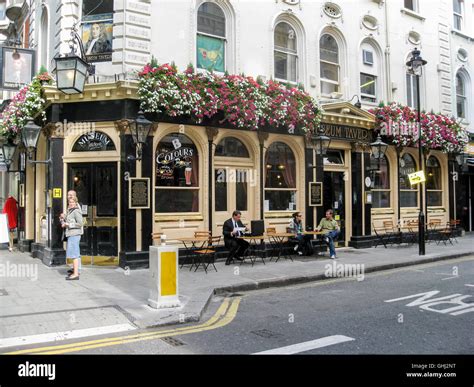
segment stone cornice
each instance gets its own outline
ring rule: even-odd
[[[85,85],[83,93],[70,95],[65,94],[58,90],[55,85],[47,85],[44,87],[44,91],[47,103],[47,106],[58,103],[66,103],[89,102],[109,100],[134,99],[139,99],[137,92],[138,90],[138,81],[118,81],[109,83],[87,84]]]
[[[350,103],[346,102],[340,102],[323,105],[321,106],[324,110],[322,122],[331,124],[352,126],[370,129],[374,129],[375,125],[375,116],[372,114],[362,109],[359,109]]]

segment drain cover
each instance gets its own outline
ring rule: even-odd
[[[161,340],[174,347],[184,346],[185,344],[185,343],[179,340],[172,337],[165,337],[161,339]]]
[[[276,333],[266,329],[262,329],[264,330],[251,331],[251,333],[255,334],[255,335],[266,338],[275,338],[283,336],[282,334]]]
[[[7,289],[0,289],[0,296],[7,296],[8,294],[9,293],[5,290]]]

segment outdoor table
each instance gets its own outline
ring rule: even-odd
[[[312,235],[314,236],[323,235],[325,234],[321,231],[305,231],[304,230],[303,235]],[[317,253],[317,255],[320,255],[320,253]]]
[[[187,257],[191,256],[192,260],[192,265],[191,263],[190,270],[191,270],[194,265],[194,258],[193,251],[195,250],[202,249],[204,245],[209,239],[208,237],[184,237],[180,238],[176,238],[177,241],[182,242],[185,248],[186,252],[186,257]],[[201,243],[201,245],[197,247],[196,248],[196,243]],[[181,269],[184,265],[184,261],[181,265]]]
[[[267,232],[267,237],[271,239],[274,243],[278,249],[278,256],[275,262],[278,262],[282,255],[286,259],[290,258],[292,262],[293,260],[294,259],[290,256],[292,255],[287,255],[284,251],[284,245],[283,245],[285,238],[288,238],[295,237],[295,234],[291,233],[272,233],[268,234]]]
[[[260,235],[262,236],[243,236],[237,237],[237,238],[248,241],[249,242],[249,246],[247,250],[246,249],[247,254],[246,254],[242,257],[241,266],[243,262],[244,264],[245,258],[249,258],[252,263],[252,268],[257,258],[256,253],[257,241],[260,240],[260,244],[261,246],[262,242],[266,237],[265,235]],[[265,262],[263,256],[261,256],[262,261],[265,265]],[[252,257],[252,253],[254,254]]]

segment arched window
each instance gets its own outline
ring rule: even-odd
[[[373,177],[372,200],[372,208],[386,208],[391,206],[390,199],[391,195],[390,184],[390,176],[389,165],[386,155],[385,157],[379,161],[374,158],[371,158],[371,170],[374,171]]]
[[[273,142],[267,151],[265,163],[266,167],[265,186],[265,196],[266,206],[269,211],[296,211],[296,195],[297,191],[296,176],[296,162],[294,154],[290,147],[286,144],[281,142]]]
[[[321,93],[324,95],[328,95],[333,92],[340,92],[340,75],[339,52],[338,45],[335,38],[328,34],[323,34],[320,39],[320,67]]]
[[[399,177],[400,199],[400,207],[418,207],[418,185],[411,186],[408,176],[410,174],[416,172],[416,164],[414,158],[410,154],[406,153],[399,159]]]
[[[199,159],[197,149],[191,139],[183,134],[177,133],[172,133],[167,135],[160,141],[156,150],[155,158],[156,178],[156,201],[156,213],[193,212],[199,212]]]
[[[456,75],[456,107],[457,117],[462,118],[466,118],[466,91],[465,82],[462,75],[458,72]]]
[[[220,141],[216,148],[215,156],[228,157],[233,157],[250,158],[249,153],[246,146],[238,139],[234,137],[226,137]]]
[[[275,78],[277,79],[296,83],[298,79],[298,62],[297,39],[295,29],[289,24],[285,22],[281,22],[276,25],[274,32],[274,64]]]
[[[427,182],[426,180],[427,196],[427,206],[442,206],[442,189],[441,168],[439,162],[437,158],[433,156],[428,158],[426,165],[426,174]]]
[[[199,6],[197,17],[197,35],[196,42],[197,68],[204,69],[210,71],[225,72],[226,68],[226,20],[225,15],[221,7],[214,3],[206,2]]]

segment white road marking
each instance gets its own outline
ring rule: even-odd
[[[256,355],[282,355],[295,354],[319,348],[326,347],[332,345],[355,340],[354,338],[349,337],[341,335],[334,335],[318,339],[297,344],[288,346],[265,351],[254,353]]]
[[[82,329],[68,331],[48,333],[28,336],[20,337],[15,337],[0,339],[0,348],[21,346],[49,342],[59,341],[86,337],[134,330],[137,328],[130,324],[116,324],[114,325]]]
[[[470,284],[465,284],[465,286],[470,287],[474,287],[474,285]]]
[[[459,276],[451,276],[451,277],[440,279],[442,280],[446,280],[455,278],[459,278]]]

